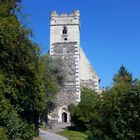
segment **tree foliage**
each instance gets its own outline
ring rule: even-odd
[[[90,119],[92,111],[97,109],[98,111],[98,102],[102,101],[101,100],[100,96],[95,92],[90,89],[86,88],[83,88],[81,94],[81,102],[77,105],[79,106],[72,104],[69,106],[69,110],[71,114],[71,122],[77,127],[75,128],[82,129],[87,129],[89,126],[91,122],[90,122],[91,120]],[[94,115],[96,115],[95,113]]]
[[[140,127],[140,83],[138,80],[134,82],[132,82],[133,80],[132,76],[123,68],[123,72],[118,72],[115,77],[117,83],[116,87],[116,83],[109,89],[105,90],[100,96],[93,92],[88,89],[85,89],[84,92],[82,90],[82,98],[80,103],[76,106],[70,108],[71,116],[72,121],[76,127],[80,125],[81,126],[82,125],[86,126],[86,129],[90,131],[90,139],[101,140],[139,140],[140,138],[140,131],[139,133]],[[129,82],[129,87],[128,85]]]
[[[60,90],[63,85],[64,79],[64,73],[62,67],[61,60],[59,59],[55,59],[48,55],[44,55],[40,57],[40,64],[41,62],[40,69],[40,77],[42,80],[43,86],[43,90],[45,94],[46,98],[46,104],[44,112],[42,113],[40,119],[41,117],[41,122],[44,121],[48,121],[46,120],[48,115],[51,111],[55,109],[56,106],[55,101],[55,97],[56,93]]]
[[[132,79],[132,74],[128,72],[124,66],[122,65],[119,70],[117,74],[116,73],[113,79],[114,84],[117,84],[122,83],[120,84],[126,83],[124,84],[128,83],[126,84],[132,84],[133,78]]]
[[[7,135],[8,139],[12,140],[19,139],[28,140],[32,139],[32,137],[38,133],[38,120],[40,113],[44,110],[45,104],[45,94],[43,90],[42,84],[42,80],[39,73],[40,72],[39,53],[39,47],[30,40],[31,34],[31,30],[25,27],[23,27],[22,23],[18,20],[17,13],[19,9],[18,7],[20,0],[1,0],[0,3],[0,128],[4,128]]]

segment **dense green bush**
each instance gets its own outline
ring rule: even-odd
[[[71,115],[71,121],[74,126],[76,126],[76,128],[80,129],[84,129],[84,130],[88,128],[89,128],[91,121],[91,115],[96,115],[96,113],[94,114],[92,114],[92,111],[96,111],[97,110],[98,112],[99,105],[98,107],[98,103],[102,102],[101,101],[101,97],[95,92],[89,89],[85,88],[83,88],[81,94],[81,102],[77,105],[79,106],[72,104],[69,106],[69,110]]]

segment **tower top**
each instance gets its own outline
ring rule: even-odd
[[[80,46],[80,11],[77,10],[73,11],[73,12],[69,14],[63,13],[59,14],[55,11],[52,11],[50,17],[50,46],[54,44],[55,43],[73,42],[77,42],[78,46]]]
[[[52,11],[50,17],[50,25],[52,26],[57,25],[55,26],[62,25],[76,25],[74,24],[80,25],[80,11],[78,10],[77,10],[73,11],[73,12],[69,14],[65,13],[58,14],[56,11]]]
[[[74,10],[73,12],[69,14],[65,13],[59,14],[55,11],[52,11],[51,14],[51,18],[56,17],[60,18],[61,17],[79,17],[80,15],[80,11],[78,10]]]

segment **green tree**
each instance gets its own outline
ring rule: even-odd
[[[127,69],[123,66],[121,66],[117,74],[114,75],[113,80],[113,84],[112,91],[113,89],[115,93],[116,89],[118,94],[122,93],[122,91],[126,91],[129,90],[134,83],[135,80],[133,80],[132,74],[126,70]]]
[[[116,73],[113,79],[114,84],[115,84],[122,83],[120,84],[125,83],[132,84],[133,81],[132,74],[128,72],[124,66],[122,65],[119,70],[117,74]]]
[[[94,138],[105,140],[121,140],[119,139],[126,140],[137,140],[140,138],[139,127],[140,129],[139,125],[140,119],[139,121],[140,112],[139,108],[140,106],[140,102],[139,104],[140,98],[140,92],[138,87],[132,87],[132,88],[126,91],[122,91],[121,94],[117,94],[115,93],[119,91],[114,92],[114,90],[110,90],[105,92],[102,97],[103,100],[101,104],[100,105],[100,109],[98,112],[98,117],[92,119],[93,123],[91,123],[90,131],[92,132]],[[94,123],[96,122],[94,121],[95,119],[98,123]],[[101,120],[99,121],[96,120]]]
[[[39,53],[39,47],[30,40],[32,33],[29,29],[22,25],[22,24],[18,19],[17,14],[19,10],[19,2],[21,1],[15,0],[1,0],[0,3],[0,51],[0,84],[1,82],[0,89],[0,95],[1,99],[0,104],[2,114],[0,116],[0,127],[5,128],[9,139],[22,139],[28,140],[32,139],[33,135],[38,134],[38,120],[40,113],[44,110],[45,104],[45,94],[43,90],[42,84],[42,80],[39,73],[40,72]]]
[[[126,73],[126,69],[124,73],[125,77],[121,72],[118,73],[121,73],[121,77],[120,75],[115,79],[120,79],[111,88],[107,90],[102,93],[102,101],[99,105],[99,110],[97,110],[97,117],[95,117],[91,118],[91,123],[90,127],[89,127],[93,137],[93,139],[112,140],[127,140],[131,139],[132,140],[136,140],[140,139],[140,133],[137,131],[140,129],[139,125],[140,119],[139,121],[140,112],[139,108],[140,106],[140,102],[139,104],[140,98],[139,83],[137,80],[135,84],[132,84],[132,80],[133,78],[127,71],[127,74]],[[128,76],[126,76],[126,75],[130,75],[128,77],[132,77],[130,78],[124,78]]]
[[[95,140],[139,140],[140,138],[140,131],[139,133],[140,127],[140,84],[139,80],[136,80],[133,84],[126,80],[127,81],[118,81],[117,86],[115,83],[109,90],[109,88],[104,91],[103,91],[101,95],[98,95],[92,91],[88,89],[84,90],[84,93],[82,90],[82,96],[81,101],[77,106],[71,105],[69,109],[71,113],[71,117],[73,124],[77,127],[86,126],[86,129],[90,131],[90,137],[88,138]]]
[[[63,85],[65,77],[64,79],[64,72],[62,68],[62,66],[61,59],[55,59],[48,55],[44,55],[40,57],[40,64],[41,62],[40,71],[41,69],[40,74],[40,78],[42,79],[43,83],[43,87],[46,97],[46,107],[44,111],[44,113],[42,113],[41,118],[42,120],[41,121],[45,120],[43,119],[46,118],[47,120],[48,113],[50,113],[56,106],[55,101],[55,97],[56,93],[60,90]]]
[[[82,129],[88,129],[90,126],[91,121],[91,117],[94,117],[92,116],[97,114],[95,113],[93,114],[92,112],[97,112],[99,108],[99,105],[98,105],[101,101],[101,99],[99,95],[95,92],[92,90],[87,88],[83,88],[81,94],[81,102],[77,105],[76,106],[72,104],[72,105],[69,106],[69,110],[71,115],[71,119],[72,123],[77,127],[75,128]]]

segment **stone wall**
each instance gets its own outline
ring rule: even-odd
[[[76,78],[78,77],[79,79],[78,74],[77,77],[75,75],[75,74],[79,72],[76,71],[79,71],[79,67],[78,66],[79,60],[76,59],[79,59],[79,54],[78,47],[76,42],[66,42],[64,43],[57,43],[53,44],[53,55],[50,56],[55,57],[55,59],[60,58],[61,58],[63,68],[65,75],[65,80],[64,85],[75,85],[77,84],[77,80],[79,80]],[[80,84],[79,82],[78,84]]]
[[[80,58],[79,51],[79,47],[77,46],[77,42],[70,42],[60,43],[61,42],[52,44],[53,46],[53,55],[50,55],[55,59],[60,59],[61,57],[61,61],[64,73],[65,78],[62,89],[57,93],[55,101],[57,105],[57,108],[50,114],[51,116],[54,120],[58,120],[61,116],[59,116],[58,112],[62,106],[65,106],[65,108],[69,107],[67,106],[73,103],[76,104],[79,102],[80,98],[80,82],[79,65],[79,56]]]
[[[97,92],[99,91],[97,82],[92,79],[88,79],[90,80],[81,80],[81,84],[80,82],[81,86],[82,87],[89,88]]]

